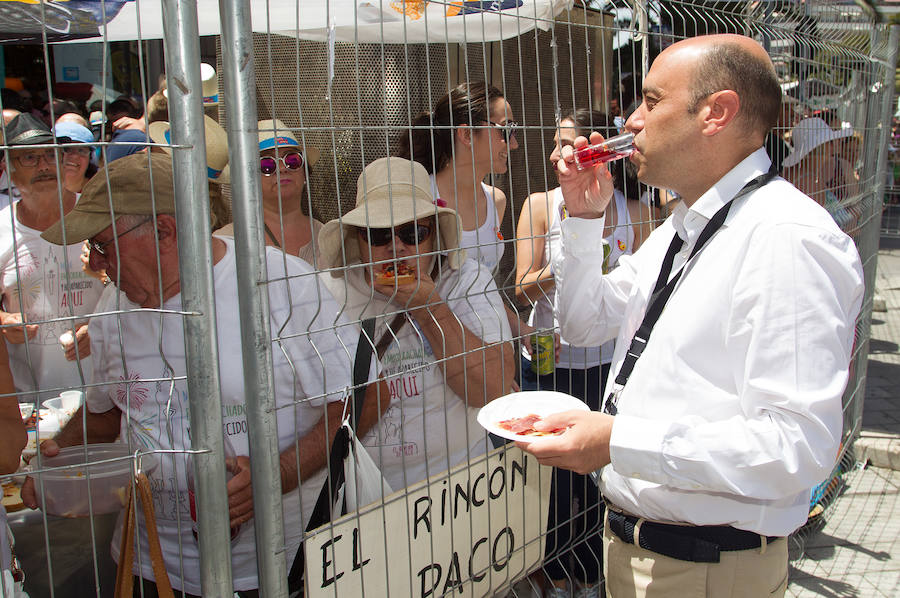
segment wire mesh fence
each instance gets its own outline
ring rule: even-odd
[[[739,33],[756,39],[773,59],[783,91],[782,113],[765,146],[783,176],[827,209],[860,250],[867,284],[843,406],[845,431],[833,475],[810,493],[811,522],[790,538],[796,559],[855,464],[851,448],[861,423],[878,237],[898,228],[889,129],[898,35],[859,6],[830,2],[569,2],[553,0],[494,2],[197,2],[3,2],[0,31],[8,61],[4,108],[2,192],[12,206],[1,212],[3,324],[9,368],[0,372],[3,396],[16,397],[29,426],[24,462],[5,470],[18,569],[31,596],[120,596],[115,580],[134,577],[134,595],[154,595],[161,570],[184,595],[285,595],[304,586],[307,595],[543,595],[557,586],[589,595],[602,587],[602,509],[594,480],[546,467],[478,425],[478,409],[514,390],[562,390],[599,410],[613,345],[586,348],[554,343],[552,263],[561,199],[554,165],[561,147],[591,130],[615,136],[642,102],[642,82],[655,56],[678,40],[710,33]],[[680,204],[677,194],[641,184],[627,159],[609,163],[617,188],[607,216],[608,264],[634,251]],[[345,469],[331,439],[348,419],[360,439],[345,438],[354,465]],[[38,447],[52,437],[71,448],[70,462]],[[153,557],[146,518],[152,511],[163,555]],[[143,510],[140,501],[139,471],[146,474],[151,505]],[[135,515],[136,537],[130,541],[123,510]],[[336,520],[304,536],[309,519]],[[349,480],[341,492],[327,484],[329,475]]]

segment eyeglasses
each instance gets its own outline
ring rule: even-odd
[[[34,150],[15,156],[15,158],[21,166],[30,168],[38,165],[41,158],[44,158],[48,165],[55,165],[56,161],[55,153],[53,149],[47,149],[43,150]]]
[[[106,241],[102,242],[97,242],[92,238],[87,241],[91,251],[103,256],[107,256],[105,247],[112,243],[117,239],[120,239],[140,227],[151,221],[152,220],[147,219]]]
[[[75,156],[86,157],[90,156],[92,150],[91,147],[76,147],[71,146],[60,148],[64,155],[65,154],[71,155]]]
[[[392,228],[357,228],[359,235],[371,246],[383,246],[389,244],[395,235],[402,243],[408,245],[415,245],[423,242],[429,238],[432,232],[432,227],[427,224],[408,223],[404,225]]]
[[[261,173],[265,176],[270,176],[276,173],[278,169],[278,163],[280,162],[289,170],[298,170],[303,168],[304,162],[302,154],[297,152],[290,152],[280,157],[264,156],[260,156],[260,167]]]
[[[514,121],[509,121],[504,124],[497,123],[492,121],[484,121],[492,127],[500,131],[508,143],[510,140],[516,137],[517,131],[521,127],[520,124]]]

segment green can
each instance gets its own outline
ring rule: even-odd
[[[609,259],[611,252],[611,247],[609,242],[605,238],[602,242],[603,251],[602,274],[608,274],[610,270],[609,265]]]
[[[531,368],[533,372],[539,375],[545,375],[552,374],[555,369],[555,341],[553,333],[549,332],[540,332],[532,335],[530,341],[532,349],[531,362]]]

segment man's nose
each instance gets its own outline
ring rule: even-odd
[[[636,133],[643,129],[643,111],[642,113],[643,104],[641,104],[628,118],[625,123],[625,130],[634,133]]]

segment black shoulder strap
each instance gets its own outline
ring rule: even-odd
[[[309,532],[331,521],[332,507],[341,487],[344,483],[344,463],[350,447],[350,430],[342,425],[338,430],[332,443],[329,455],[329,468],[328,477],[321,489],[305,530]],[[351,410],[351,424],[354,431],[365,399],[372,355],[374,351],[373,340],[375,324],[374,317],[361,321],[361,329],[353,365],[353,396]],[[289,592],[293,593],[302,589],[305,564],[304,547],[302,543],[295,556],[288,575],[288,584]]]
[[[357,428],[357,423],[361,413],[366,392],[372,356],[375,349],[373,343],[375,324],[375,318],[369,318],[361,322],[361,331],[354,360],[353,379],[353,400],[351,420],[351,426],[355,432]]]

